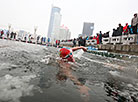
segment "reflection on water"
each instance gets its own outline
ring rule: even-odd
[[[79,91],[81,96],[84,100],[84,102],[88,102],[89,100],[89,90],[91,89],[86,86],[85,87],[85,83],[82,83],[80,82],[81,78],[79,79],[75,78],[77,77],[72,74],[71,65],[68,63],[61,60],[62,61],[59,61],[60,68],[58,74],[57,75],[57,79],[61,81],[62,80],[67,80],[68,77],[74,84],[75,85],[76,85]]]

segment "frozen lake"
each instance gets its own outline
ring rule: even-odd
[[[24,43],[22,42],[9,41],[0,39],[0,102],[138,102],[138,58],[130,58],[129,60],[113,58],[109,58],[100,56],[85,52],[81,57],[75,57],[76,63],[67,63],[61,61],[58,55],[58,49],[53,47],[40,46],[40,45]]]

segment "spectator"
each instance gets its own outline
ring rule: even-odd
[[[58,40],[56,40],[56,47],[58,44]]]
[[[128,35],[128,27],[129,29],[128,23],[125,24],[127,25],[123,27],[123,31],[124,35]]]
[[[79,46],[82,46],[83,41],[82,36],[78,38],[78,42]]]
[[[103,37],[106,38],[110,37],[109,36],[109,32],[111,32],[109,31],[105,33],[104,33]]]
[[[4,32],[2,29],[1,34],[1,38],[3,36]]]
[[[97,44],[99,44],[99,34],[97,32],[97,38],[96,36]]]
[[[17,36],[16,32],[12,35],[14,36],[14,40],[16,40],[16,34]]]
[[[94,39],[96,39],[95,35],[93,38]]]
[[[37,36],[37,44],[40,38],[40,36]]]
[[[46,37],[44,37],[43,40],[44,43],[46,43]]]
[[[73,43],[73,47],[76,47],[76,39],[74,37]]]
[[[123,27],[120,23],[118,29],[117,27],[117,32],[116,36],[121,36],[123,31]]]
[[[43,42],[43,37],[41,37],[41,45]]]
[[[102,36],[104,39],[105,34],[104,32]]]
[[[10,38],[12,39],[14,34],[12,31],[11,34]]]
[[[112,36],[113,37],[117,36],[117,31],[114,27],[113,31]]]
[[[137,14],[134,14],[134,18],[132,18],[131,23],[132,29],[134,34],[137,34],[138,24],[138,18]]]
[[[7,31],[7,38],[9,38],[9,31]]]
[[[92,35],[91,37],[90,35],[89,39],[93,39]]]
[[[28,38],[30,40],[27,42],[31,43],[31,36],[30,34]]]
[[[27,39],[25,35],[24,39],[26,43],[26,41]]]
[[[87,37],[84,37],[83,40],[83,45],[81,46],[86,46],[86,41]]]
[[[129,34],[133,34],[133,31],[131,25],[128,26]]]
[[[82,38],[82,37],[83,36],[79,37],[78,42],[80,47],[81,46],[85,46],[86,44],[86,38]]]
[[[88,37],[87,35],[86,40],[89,40],[89,36]]]
[[[50,43],[50,38],[47,39],[48,43]]]
[[[60,40],[58,40],[58,47],[60,44]]]
[[[97,39],[95,35],[92,39],[95,41],[96,39],[96,43],[94,44],[97,44]]]
[[[100,30],[99,37],[99,43],[102,44],[102,32]]]

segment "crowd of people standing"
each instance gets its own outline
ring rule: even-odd
[[[132,34],[138,34],[138,15],[136,14],[134,14],[134,16],[131,21],[131,25],[130,26],[127,22],[124,27],[120,24],[119,25],[116,30],[114,27],[113,31],[112,36],[118,36]]]
[[[117,29],[113,28],[113,30],[112,37],[125,35],[132,34],[138,34],[138,14],[136,13],[135,12],[134,16],[131,21],[131,25],[130,26],[127,22],[124,27],[120,24],[122,23],[119,23]],[[108,38],[109,37],[109,33],[110,31],[107,32],[102,34],[102,31],[100,31],[100,32],[95,35],[97,36],[89,37],[89,39],[96,39],[97,40],[97,44],[102,44],[102,38]],[[79,39],[78,42],[80,41],[82,46],[85,46],[85,43],[83,43],[82,38],[83,37],[79,38],[77,39]],[[86,42],[86,40],[84,37],[84,42]]]
[[[132,17],[130,26],[127,22],[124,27],[123,27],[121,23],[119,23],[117,28],[113,28],[112,38],[113,37],[125,35],[132,34],[138,34],[138,14],[136,13],[135,12],[133,19]],[[79,38],[73,38],[75,39],[69,41],[72,41],[74,48],[77,44],[78,41],[78,45],[81,46],[85,46],[86,44],[86,40],[93,39],[95,39],[97,42],[97,44],[102,44],[102,38],[108,38],[109,36],[109,32],[111,31],[105,32],[107,33],[102,33],[102,31],[100,31],[100,32],[95,35],[97,36],[88,36],[83,38],[81,35]],[[6,34],[7,38],[12,39],[16,39],[17,37],[17,33],[15,32],[11,32],[7,31]],[[37,43],[39,43],[39,39],[41,44],[43,44],[41,43],[46,42],[46,38],[44,37],[37,36]],[[1,30],[0,33],[0,38],[2,38],[5,32],[3,31],[5,30]],[[56,40],[56,45],[59,45],[60,44],[60,40]],[[30,34],[28,38],[29,40],[30,42],[32,38]],[[27,37],[25,35],[24,40],[27,41]],[[48,38],[48,42],[50,42],[49,40]]]
[[[15,32],[11,32],[11,34],[8,30],[6,33],[7,36],[5,37],[11,39],[16,39],[17,33]],[[5,32],[3,31],[5,30],[1,30],[0,33],[0,37],[2,38]]]

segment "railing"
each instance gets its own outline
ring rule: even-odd
[[[106,43],[111,44],[115,44],[113,45],[118,44],[125,44],[130,45],[128,44],[133,44],[137,43],[138,37],[137,39],[138,34],[127,34],[129,35],[116,36],[118,37],[104,38],[102,40],[103,44],[108,44]]]
[[[110,43],[110,39],[112,38],[102,38],[103,45],[104,44],[109,44]]]
[[[86,45],[96,45],[97,44],[97,40],[96,39],[92,39],[90,40],[86,40]]]
[[[122,36],[122,43],[125,44],[129,44],[136,43],[137,39],[137,35],[136,34],[132,35],[129,34],[129,35]]]
[[[119,44],[128,45],[132,44],[136,44],[138,41],[138,34],[129,34],[127,35],[118,36],[114,37],[102,38],[102,42],[103,46],[105,44],[115,44],[113,45]],[[96,45],[97,44],[97,40],[95,39],[88,39],[90,40],[86,40],[86,44],[87,46],[90,45]],[[73,46],[73,42],[72,41],[68,41],[66,42],[60,42],[60,44],[64,46],[65,45],[69,46]],[[7,38],[6,35],[4,35],[0,38],[5,38],[6,39]],[[35,41],[32,41],[32,43],[35,43]],[[78,45],[78,41],[77,41],[76,45]],[[15,38],[18,39],[18,38],[19,37]]]
[[[73,42],[72,41],[70,42],[60,42],[61,45],[73,46]]]
[[[116,36],[118,37],[111,37],[111,41],[110,44],[115,44],[113,45],[117,44],[121,44],[121,36]]]
[[[120,44],[127,45],[132,44],[136,44],[138,39],[138,34],[128,34],[130,35],[126,35],[118,36],[114,37],[102,38],[102,44],[105,44],[103,45],[108,44],[114,44],[112,45]],[[96,45],[97,44],[97,40],[95,39],[89,39],[91,40],[86,40],[86,44],[87,46],[90,45]],[[62,42],[59,44],[64,45],[72,46],[73,44],[72,40],[71,42]],[[77,44],[78,46],[78,41]]]
[[[86,40],[86,45],[96,45],[97,44],[97,40],[96,39],[92,39],[90,40]],[[62,45],[73,46],[73,42],[71,41],[69,42],[61,42],[60,44]],[[77,46],[78,44],[78,40],[76,44]]]

